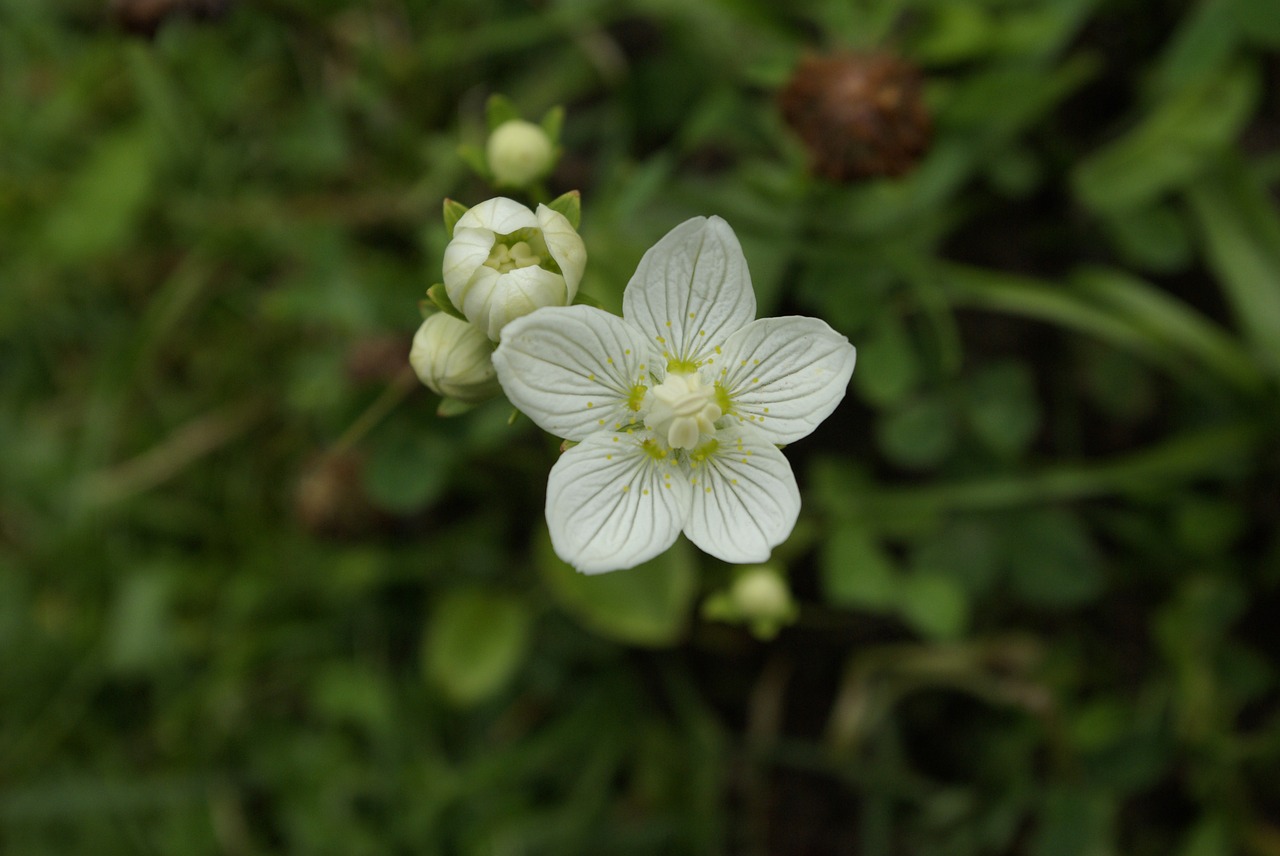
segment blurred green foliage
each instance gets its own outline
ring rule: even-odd
[[[621,0],[297,0],[130,2],[0,0],[0,676],[0,851],[13,854],[442,853],[1028,854],[1034,856],[1280,854],[1280,538],[1280,90],[1280,20],[1272,0]],[[486,99],[500,92],[527,117],[566,107],[552,194],[580,188],[589,263],[583,290],[613,310],[643,250],[684,217],[720,213],[740,234],[764,313],[823,316],[861,349],[849,399],[816,434],[789,450],[807,503],[793,538],[775,553],[800,601],[799,621],[768,644],[699,616],[697,603],[729,586],[732,572],[683,545],[636,572],[581,578],[553,558],[542,521],[543,486],[557,446],[498,402],[446,420],[404,367],[418,301],[440,274],[443,198],[474,204],[492,193],[457,154],[484,141]],[[893,50],[923,66],[935,133],[928,155],[906,176],[836,187],[808,176],[805,151],[780,120],[774,95],[806,51]],[[150,37],[126,33],[119,22],[143,7],[175,10]]]

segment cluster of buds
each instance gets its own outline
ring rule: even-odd
[[[575,190],[533,210],[505,196],[489,199],[469,209],[450,199],[445,202],[444,217],[451,239],[444,253],[443,282],[432,286],[423,305],[424,320],[415,337],[410,356],[411,365],[424,384],[445,398],[441,413],[455,412],[500,394],[491,356],[506,324],[545,306],[567,306],[575,299],[586,261],[585,246],[576,229],[580,218],[580,196]]]
[[[425,318],[414,339],[409,361],[420,380],[443,398],[440,415],[459,413],[501,393],[491,356],[507,323],[543,307],[573,304],[586,263],[586,248],[577,231],[580,220],[580,196],[575,190],[533,209],[505,196],[489,199],[469,209],[452,199],[444,202],[444,223],[451,239],[444,252],[443,281],[432,286],[420,306]],[[464,161],[492,186],[526,192],[535,198],[546,198],[541,183],[554,167],[560,152],[558,141],[564,110],[555,107],[537,124],[522,119],[509,99],[497,94],[487,101],[488,140],[484,147],[463,146],[458,150]]]

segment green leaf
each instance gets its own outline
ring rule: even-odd
[[[1103,226],[1125,260],[1138,267],[1151,271],[1165,273],[1183,270],[1190,264],[1193,254],[1191,236],[1183,217],[1169,205],[1156,203],[1121,212],[1104,212],[1101,216]]]
[[[1252,114],[1258,99],[1259,87],[1256,69],[1244,65],[1195,81],[1154,108],[1137,127],[1078,164],[1072,176],[1075,192],[1083,203],[1094,210],[1119,214],[1152,202],[1159,195],[1188,182],[1212,165],[1216,158],[1228,149]]]
[[[969,617],[969,603],[965,591],[954,581],[944,576],[926,573],[916,573],[904,579],[899,611],[906,623],[921,634],[936,639],[955,639],[963,634],[968,625]]]
[[[952,305],[976,308],[1033,318],[1085,334],[1132,352],[1157,365],[1179,372],[1186,366],[1166,345],[1109,307],[1098,307],[1094,300],[1076,290],[1026,277],[954,264],[930,266]]]
[[[422,426],[393,421],[373,436],[371,453],[364,471],[364,480],[371,499],[387,510],[399,513],[409,513],[423,509],[440,496],[446,488],[454,454],[448,442]]]
[[[894,562],[868,528],[852,523],[840,523],[823,545],[821,557],[821,580],[826,600],[832,605],[882,611],[889,610],[897,603],[901,586]]]
[[[976,436],[988,449],[1006,458],[1014,458],[1025,452],[1038,431],[1041,422],[1039,405],[1030,371],[1022,363],[1006,362],[982,370],[971,379],[967,393],[968,420]]]
[[[1101,856],[1116,852],[1113,846],[1111,828],[1114,822],[1113,814],[1114,798],[1104,791],[1092,791],[1081,788],[1056,787],[1046,795],[1030,851],[1033,856]]]
[[[452,302],[448,295],[447,290],[442,283],[436,283],[427,289],[428,298],[439,310],[460,320],[467,321],[463,314]]]
[[[1076,517],[1064,511],[1053,509],[1038,509],[1010,515],[1005,541],[1012,587],[1024,601],[1041,606],[1067,608],[1087,602],[1102,591],[1104,580],[1094,546],[1086,530]]]
[[[1258,357],[1264,361],[1270,374],[1280,374],[1280,217],[1264,188],[1251,178],[1239,162],[1232,160],[1222,164],[1222,168],[1199,181],[1188,191],[1188,199],[1206,245],[1208,261],[1234,311],[1237,321]]]
[[[539,540],[536,559],[541,575],[560,606],[587,627],[601,635],[626,643],[650,647],[664,647],[677,643],[685,632],[697,586],[696,568],[688,543],[681,539],[667,552],[635,568],[597,575],[582,575],[555,556],[545,530]]]
[[[44,224],[44,244],[60,260],[78,262],[119,249],[127,243],[134,231],[151,196],[161,161],[160,148],[154,144],[154,136],[149,125],[139,123],[114,132],[102,138],[83,160],[61,199],[52,207]]]
[[[385,673],[354,662],[339,660],[321,668],[316,675],[310,688],[311,701],[317,712],[330,721],[357,725],[373,735],[391,735],[396,712],[394,694]]]
[[[1193,554],[1208,557],[1227,554],[1246,528],[1247,515],[1236,500],[1194,495],[1187,495],[1182,498],[1174,510],[1174,530],[1179,544]]]
[[[1157,405],[1157,387],[1150,370],[1130,354],[1107,346],[1096,346],[1082,349],[1080,354],[1082,390],[1088,400],[1109,416],[1119,420],[1135,421],[1149,415]]]
[[[452,237],[457,222],[466,212],[468,208],[455,200],[451,199],[445,199],[443,203],[443,219],[448,235]]]
[[[489,97],[486,103],[486,121],[489,132],[493,131],[501,125],[508,121],[522,119],[521,115],[512,101],[504,95],[495,93]]]
[[[1071,279],[1085,297],[1123,317],[1152,340],[1164,344],[1171,350],[1196,362],[1225,381],[1243,390],[1258,391],[1264,380],[1252,358],[1232,336],[1195,310],[1147,282],[1118,270],[1090,267],[1075,272]]]
[[[565,216],[575,230],[579,227],[581,219],[581,196],[579,191],[574,190],[565,193],[548,203],[548,207]]]
[[[1280,48],[1280,16],[1277,15],[1274,0],[1231,0],[1227,3],[1236,17],[1237,25],[1244,39],[1250,42],[1273,49]]]
[[[1176,30],[1169,39],[1152,74],[1152,85],[1155,91],[1162,94],[1174,92],[1195,82],[1212,76],[1229,63],[1238,46],[1241,34],[1238,5],[1232,0],[1203,0],[1192,5],[1181,18]],[[1275,9],[1272,5],[1270,17],[1274,17]]]
[[[886,456],[895,463],[913,469],[925,469],[941,463],[952,451],[955,439],[954,422],[950,408],[940,397],[926,397],[914,400],[895,412],[882,416],[877,425],[877,436],[880,447]]]
[[[431,612],[422,643],[422,659],[425,676],[455,704],[469,706],[491,698],[507,685],[522,663],[528,650],[532,618],[531,611],[524,601],[510,595],[481,589],[460,589],[445,593]]]
[[[911,55],[917,59],[932,64],[945,64],[983,57],[991,52],[997,24],[982,4],[970,2],[952,2],[929,5],[921,9],[923,16],[921,31],[912,47]]]
[[[147,671],[161,664],[172,656],[174,641],[171,613],[172,579],[169,574],[161,570],[136,573],[124,578],[114,598],[108,624],[106,642],[106,657],[108,665],[114,670],[127,673]]]
[[[952,521],[918,541],[911,553],[910,567],[914,572],[944,576],[954,581],[971,595],[979,595],[988,591],[996,580],[1001,567],[1000,539],[989,523],[982,519]]]
[[[916,390],[921,378],[921,372],[913,344],[901,320],[894,314],[886,314],[872,327],[870,335],[858,343],[858,369],[854,375],[854,385],[866,402],[879,407],[894,405]]]

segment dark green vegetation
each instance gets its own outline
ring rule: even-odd
[[[1273,0],[622,0],[243,0],[214,20],[172,17],[150,41],[112,26],[101,2],[0,0],[0,850],[7,854],[780,854],[1105,856],[1280,855],[1280,222],[1280,21]],[[443,197],[475,203],[492,194],[457,158],[458,143],[483,144],[483,103],[503,91],[531,118],[565,104],[564,155],[549,190],[582,189],[589,293],[613,309],[642,251],[684,217],[718,213],[739,231],[765,313],[823,316],[860,347],[850,398],[815,434],[788,450],[806,498],[799,528],[779,553],[801,605],[799,620],[768,644],[697,613],[731,572],[682,545],[652,567],[587,581],[548,557],[542,492],[557,446],[498,402],[448,421],[402,366],[424,288],[440,278]],[[935,132],[928,155],[902,178],[838,186],[807,177],[805,154],[780,121],[775,96],[804,50],[892,47],[924,67]]]

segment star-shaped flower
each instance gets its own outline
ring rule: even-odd
[[[629,568],[665,552],[682,532],[705,552],[730,563],[759,563],[790,534],[801,506],[796,480],[778,446],[806,437],[842,400],[855,363],[855,347],[821,320],[795,316],[754,320],[756,305],[745,258],[732,229],[721,218],[694,218],[675,228],[646,253],[623,296],[623,319],[590,306],[549,307],[509,322],[493,358],[501,385],[511,402],[545,430],[574,443],[550,470],[545,514],[556,554],[585,574]]]

